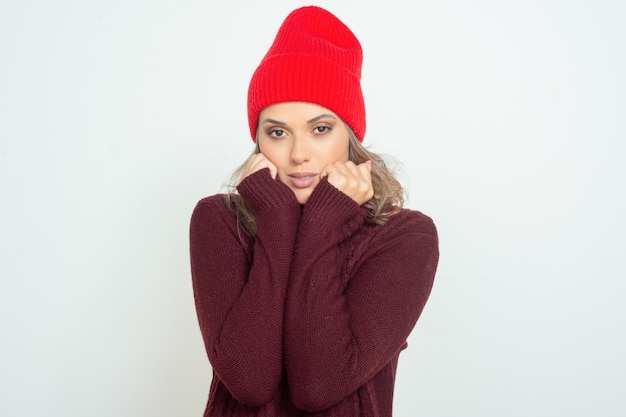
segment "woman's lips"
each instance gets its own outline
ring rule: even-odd
[[[289,180],[293,187],[298,188],[307,188],[311,186],[315,181],[318,174],[305,172],[306,173],[298,173],[288,174]]]

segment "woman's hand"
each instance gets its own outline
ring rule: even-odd
[[[277,173],[277,167],[268,159],[261,153],[253,154],[248,160],[245,165],[244,172],[242,176],[242,181],[247,177],[252,174],[262,169],[269,168],[271,177],[275,180]]]
[[[322,177],[327,175],[329,183],[342,192],[347,195],[360,205],[362,205],[373,197],[374,193],[371,177],[371,161],[356,165],[351,161],[345,162],[336,162],[327,166],[322,173]]]

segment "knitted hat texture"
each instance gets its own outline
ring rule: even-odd
[[[260,112],[266,107],[276,103],[297,101],[315,103],[331,110],[350,126],[359,140],[363,140],[366,127],[365,107],[360,83],[362,59],[362,49],[358,40],[349,28],[330,12],[315,6],[307,6],[295,10],[289,14],[282,24],[273,43],[253,75],[248,89],[248,116],[251,135],[255,141]]]

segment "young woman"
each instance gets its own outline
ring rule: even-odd
[[[190,228],[191,267],[198,319],[214,375],[204,416],[311,416],[366,417],[391,416],[394,381],[398,357],[429,296],[438,260],[438,240],[433,222],[420,212],[402,209],[402,188],[379,157],[361,146],[365,130],[365,113],[360,84],[362,54],[360,44],[351,31],[333,15],[317,6],[295,9],[282,24],[275,41],[252,77],[248,98],[249,126],[256,150],[236,174],[235,189],[229,194],[205,198],[195,207]]]

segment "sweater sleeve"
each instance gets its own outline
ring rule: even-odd
[[[352,393],[378,373],[401,349],[414,326],[429,296],[438,260],[438,243],[436,229],[429,218],[417,212],[404,211],[402,221],[392,218],[381,228],[369,242],[361,261],[357,262],[346,284],[341,274],[339,250],[341,243],[363,225],[366,211],[327,182],[321,182],[308,200],[300,223],[289,285],[285,317],[285,350],[286,368],[292,400],[300,408],[307,411],[318,411],[334,405]]]
[[[210,362],[215,373],[233,396],[241,403],[255,406],[269,402],[275,394],[283,373],[283,355],[282,338],[284,302],[289,271],[300,213],[299,206],[293,193],[285,186],[274,181],[267,170],[262,170],[246,178],[238,188],[241,196],[256,212],[257,236],[254,242],[237,222],[236,216],[225,207],[222,196],[210,197],[199,202],[192,215],[190,229],[190,247],[192,278],[198,319]]]

